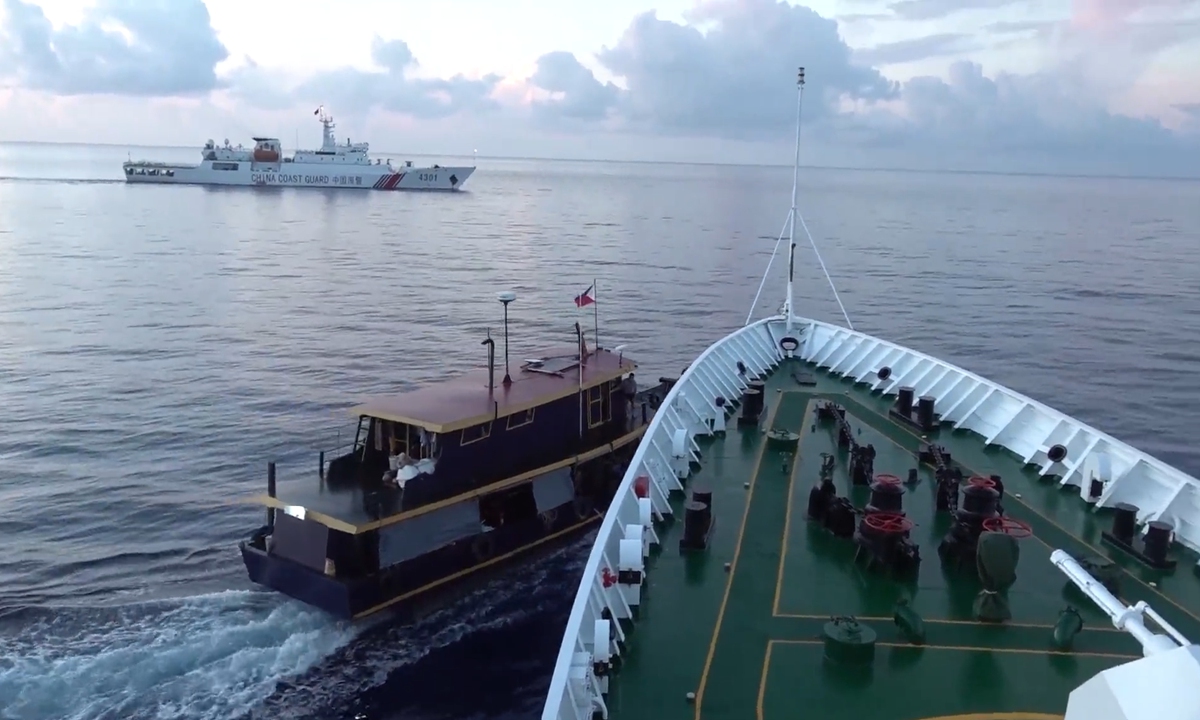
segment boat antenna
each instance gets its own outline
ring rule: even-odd
[[[748,315],[745,324],[750,323],[760,298],[772,265],[786,231],[789,239],[789,260],[786,299],[783,311],[785,315],[787,331],[791,331],[793,323],[793,294],[795,243],[794,238],[795,225],[798,220],[808,239],[820,266],[830,286],[849,329],[854,330],[853,326],[835,285],[803,218],[797,207],[798,179],[803,99],[805,80],[805,67],[799,67],[797,77],[797,112],[795,154],[793,169],[792,203],[780,233]]]
[[[793,291],[795,248],[794,232],[797,209],[798,175],[800,159],[800,150],[803,98],[805,82],[805,67],[799,67],[797,78],[797,113],[795,151],[793,169],[793,183],[788,224],[789,228],[789,250],[788,275],[786,291],[786,327],[789,333],[792,329],[793,307]]]
[[[508,330],[508,305],[516,299],[516,293],[509,291],[498,293],[497,297],[504,307],[504,341],[505,363],[505,374],[502,383],[505,387],[511,386],[512,382],[509,370],[509,353]]]

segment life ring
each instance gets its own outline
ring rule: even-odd
[[[482,562],[491,558],[495,548],[493,539],[490,533],[485,533],[477,537],[472,543],[471,550],[474,557],[477,562]]]
[[[790,336],[782,338],[779,342],[779,345],[781,349],[787,352],[794,352],[799,348],[800,344],[799,340]]]
[[[585,519],[591,515],[594,508],[591,498],[585,495],[579,495],[574,498],[573,505],[574,511],[578,519]]]
[[[557,509],[552,508],[540,514],[544,528],[548,531],[552,530],[555,522],[557,519]]]

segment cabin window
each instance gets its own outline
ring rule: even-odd
[[[485,439],[489,437],[492,425],[491,421],[483,424],[469,427],[463,429],[462,434],[461,445],[467,445]]]
[[[593,428],[604,423],[604,417],[603,410],[605,394],[601,386],[595,386],[588,389],[587,393],[588,399],[588,424],[589,428]]]
[[[212,166],[212,170],[231,171],[235,171],[239,169],[239,164],[235,162],[214,162]]]
[[[533,423],[535,412],[534,407],[523,411],[515,413],[509,416],[507,422],[507,430],[512,430]]]

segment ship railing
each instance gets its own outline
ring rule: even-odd
[[[847,328],[815,320],[797,319],[811,328],[800,351],[802,357],[835,374],[868,384],[888,396],[904,386],[913,387],[915,396],[934,396],[936,414],[953,428],[970,430],[981,436],[985,444],[1005,447],[1028,464],[1040,467],[1040,476],[1058,476],[1060,487],[1076,486],[1083,501],[1104,508],[1126,503],[1137,506],[1137,523],[1160,521],[1171,525],[1175,541],[1200,552],[1200,480],[1074,418],[993,381],[923,353]],[[877,371],[886,366],[892,371],[882,380]]]
[[[179,169],[188,167],[187,163],[174,163],[159,161],[141,160],[133,161],[131,160],[124,163],[125,166],[153,168],[166,168]]]
[[[633,618],[633,608],[640,604],[641,578],[650,547],[660,543],[653,523],[674,514],[668,500],[672,491],[683,491],[682,478],[686,478],[700,453],[695,436],[722,431],[729,411],[754,378],[774,368],[784,356],[779,342],[787,335],[782,317],[772,317],[747,325],[707,348],[679,377],[655,411],[599,529],[580,582],[561,643],[542,716],[543,720],[590,720],[597,711],[607,718],[605,699],[609,663],[626,634],[619,622]]]

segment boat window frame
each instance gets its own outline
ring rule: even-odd
[[[460,436],[460,446],[465,446],[473,444],[489,438],[491,433],[493,422],[491,419],[486,422],[476,425],[468,426],[462,429]],[[479,437],[470,437],[471,431],[479,431]]]
[[[525,410],[511,414],[507,418],[506,427],[506,431],[510,431],[516,429],[532,424],[535,419],[535,412],[536,408],[529,408]],[[514,419],[519,419],[519,422],[514,422]]]
[[[603,397],[604,399],[603,384],[600,384],[587,388],[587,425],[588,429],[593,429],[601,426],[605,423]],[[594,415],[598,417],[597,421],[592,419]],[[594,408],[598,409],[598,412],[593,412]]]

